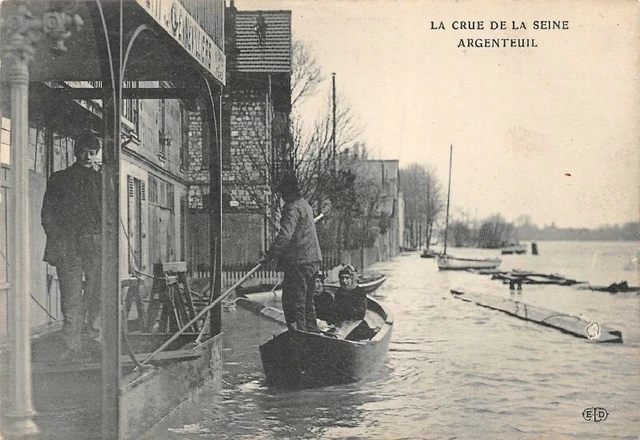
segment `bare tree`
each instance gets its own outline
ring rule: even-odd
[[[310,43],[298,39],[294,39],[292,45],[292,61],[291,84],[291,104],[294,109],[307,97],[313,95],[318,85],[324,78],[320,67],[311,47]]]
[[[333,127],[332,98],[329,94],[325,104],[317,118],[307,127],[302,119],[295,118],[293,122],[293,144],[288,159],[290,167],[304,184],[303,192],[310,202],[321,205],[328,196],[326,185],[336,168],[333,155]],[[339,155],[356,142],[362,130],[352,108],[342,94],[338,94],[336,98],[336,115],[335,119],[336,147],[336,154]]]
[[[354,181],[355,176],[350,165],[339,171],[335,164],[333,134],[334,130],[333,97],[329,90],[323,104],[315,118],[309,118],[307,109],[302,109],[306,99],[315,94],[323,79],[318,63],[307,43],[293,41],[293,65],[291,85],[292,112],[290,116],[290,140],[284,151],[273,152],[267,142],[247,147],[247,151],[234,157],[241,157],[242,163],[234,168],[234,191],[241,192],[251,200],[250,205],[253,210],[260,213],[274,226],[275,212],[279,207],[276,199],[265,195],[271,193],[282,173],[295,173],[302,184],[302,193],[317,211],[327,212],[331,209],[338,224],[344,224],[344,215],[350,215]],[[361,132],[361,127],[352,108],[343,93],[338,92],[335,98],[335,145],[336,155],[342,157],[344,152],[355,144]],[[328,227],[334,227],[330,219]]]
[[[435,225],[444,208],[442,192],[442,187],[434,171],[417,164],[413,164],[400,171],[401,188],[405,202],[405,227],[409,235],[410,247],[418,247],[425,244],[428,250],[433,235]]]

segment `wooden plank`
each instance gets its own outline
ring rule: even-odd
[[[60,365],[49,364],[44,362],[33,362],[33,374],[49,374],[64,373],[96,371],[100,370],[102,366],[101,362],[77,363],[72,363]],[[197,351],[191,350],[174,350],[176,351],[162,352],[155,356],[152,363],[160,363],[164,361],[184,361],[198,358],[201,354]],[[135,365],[133,361],[129,355],[120,355],[120,363],[122,367],[131,367]],[[136,359],[140,361],[144,360],[151,353],[141,353],[135,355]]]
[[[171,272],[175,273],[186,272],[187,270],[187,266],[185,261],[180,261],[176,262],[166,262],[158,263],[160,266],[162,271],[165,272]]]
[[[583,317],[579,315],[554,311],[518,301],[485,294],[470,293],[454,290],[450,290],[455,298],[474,303],[483,307],[503,312],[515,317],[559,330],[565,333],[595,342],[618,343],[623,343],[621,332],[601,324],[596,321],[588,321]]]

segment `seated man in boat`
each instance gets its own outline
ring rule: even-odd
[[[339,272],[339,280],[340,286],[336,291],[334,295],[333,308],[333,316],[336,333],[344,333],[344,338],[350,340],[358,340],[369,339],[375,334],[375,330],[371,329],[364,319],[367,311],[367,299],[365,291],[357,285],[356,278],[356,271],[354,267],[350,265],[345,265]]]
[[[366,294],[361,288],[357,286],[355,277],[356,271],[354,267],[350,265],[345,265],[339,272],[339,280],[340,286],[335,293],[334,298],[334,311],[336,323],[347,321],[361,320],[365,316],[367,304]]]
[[[324,273],[320,271],[315,275],[314,294],[314,304],[316,312],[316,316],[319,321],[318,323],[321,330],[327,330],[330,325],[334,325],[336,323],[334,307],[334,294],[324,289],[324,281],[325,277]]]

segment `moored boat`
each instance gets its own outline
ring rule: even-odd
[[[444,238],[444,249],[442,254],[437,256],[437,263],[439,270],[468,270],[489,269],[493,269],[500,265],[501,261],[500,259],[484,259],[460,258],[447,255],[447,242],[449,218],[450,197],[451,185],[451,178],[453,146],[451,144],[450,151],[449,176],[447,198]]]
[[[527,247],[523,245],[515,244],[511,244],[501,249],[501,254],[506,255],[519,255],[526,254],[527,250]]]
[[[421,254],[421,258],[435,258],[442,255],[434,251],[425,249]]]
[[[298,389],[318,387],[360,381],[373,372],[385,360],[392,332],[393,319],[390,313],[373,298],[367,296],[367,310],[364,320],[375,332],[372,337],[365,339],[350,340],[348,333],[345,338],[337,338],[325,333],[312,333],[294,330],[288,330],[276,336],[259,347],[266,380],[269,385],[283,388]]]
[[[490,258],[484,259],[460,258],[447,255],[442,255],[437,258],[437,262],[439,270],[457,270],[492,269],[498,267],[501,263],[501,259],[494,259]]]
[[[386,275],[380,274],[376,274],[371,276],[363,277],[358,278],[357,285],[360,288],[367,294],[371,294],[377,290],[387,279]],[[328,291],[333,292],[339,288],[339,283],[324,283],[324,289]]]

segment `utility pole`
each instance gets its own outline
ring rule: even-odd
[[[332,139],[332,151],[333,169],[335,172],[336,166],[337,153],[336,140],[336,87],[335,78],[336,74],[332,72],[332,116],[333,120]]]

